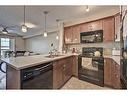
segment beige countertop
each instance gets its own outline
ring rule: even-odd
[[[65,54],[61,54],[63,55],[58,57],[52,58],[51,58],[44,57],[48,55],[38,55],[28,56],[16,57],[6,58],[2,58],[1,60],[7,63],[11,66],[18,70],[33,66],[34,66],[45,63],[50,62],[64,58],[72,56],[76,56],[79,54],[74,54],[69,53]],[[104,54],[104,58],[109,58],[113,59],[116,63],[120,65],[120,56],[105,55]]]
[[[76,55],[75,56],[78,54],[61,54],[63,55],[58,57],[52,58],[51,58],[44,57],[48,55],[40,55],[28,56],[16,57],[6,58],[2,58],[1,60],[7,63],[14,68],[18,70],[33,66],[34,66],[45,63],[50,62],[64,58],[72,56]]]
[[[120,56],[116,56],[108,55],[109,56],[104,56],[104,58],[109,58],[113,59],[116,63],[120,65]]]

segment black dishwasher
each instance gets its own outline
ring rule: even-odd
[[[47,63],[39,65],[32,67],[31,67],[21,70],[21,89],[52,89],[53,87],[53,67],[52,63]]]

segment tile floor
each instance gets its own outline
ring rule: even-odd
[[[80,90],[91,89],[89,90],[93,89],[97,90],[101,89],[106,90],[106,89],[110,89],[112,88],[102,87],[98,86],[84,81],[78,79],[78,78],[73,77],[60,89],[70,89],[74,90],[72,89],[76,90],[74,89]]]

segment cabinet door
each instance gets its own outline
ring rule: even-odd
[[[62,69],[62,65],[57,61],[53,63],[53,88],[56,89],[60,88],[63,82],[63,76],[62,72],[63,74]]]
[[[98,20],[96,21],[95,21],[87,23],[81,24],[81,32],[86,32],[98,30],[102,30],[102,20]]]
[[[120,78],[120,66],[114,61],[113,60],[113,65],[112,78],[112,82],[113,88],[115,88],[119,89],[121,87]]]
[[[72,27],[73,29],[73,35],[72,33],[73,37],[73,43],[80,43],[80,25],[77,25]]]
[[[102,20],[98,20],[96,21],[95,21],[88,23],[88,29],[89,31],[102,30]]]
[[[111,67],[112,64],[112,60],[108,58],[105,58],[104,67],[104,84],[108,86],[112,87],[112,70],[111,72],[112,68],[111,69],[112,65]]]
[[[72,62],[73,66],[72,67],[73,69],[72,70],[73,76],[78,77],[78,56],[74,56]]]
[[[88,23],[84,23],[80,25],[81,30],[79,31],[82,32],[88,32],[89,31],[88,27]]]
[[[106,42],[110,42],[114,41],[115,37],[113,36],[115,35],[114,30],[114,17],[111,17],[103,19],[103,38],[104,40],[102,41]]]
[[[118,15],[115,15],[115,41],[120,41],[120,14],[116,14]]]
[[[72,57],[68,57],[70,58],[66,58],[65,61],[67,63],[64,63],[63,68],[63,79],[65,83],[72,75]]]
[[[67,44],[72,43],[73,35],[72,37],[73,31],[72,27],[67,27],[65,28],[64,29],[64,35],[65,43]]]

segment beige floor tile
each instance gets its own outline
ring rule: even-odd
[[[85,89],[83,90],[88,89],[96,89],[94,90],[98,89],[97,90],[101,89],[105,90],[106,89],[111,89],[106,87],[101,87],[97,85],[92,84],[78,79],[74,77],[73,77],[60,89],[75,89],[80,90],[81,88],[81,90]]]

